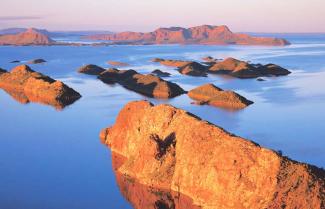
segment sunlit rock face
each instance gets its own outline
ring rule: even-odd
[[[57,109],[61,109],[68,105],[70,105],[82,96],[77,92],[60,81],[55,80],[49,77],[37,72],[33,71],[29,66],[25,65],[21,65],[16,67],[9,72],[0,73],[0,87],[13,97],[16,100],[20,102],[25,104],[31,102],[35,102],[49,105],[53,106]]]
[[[108,40],[116,42],[121,42],[137,44],[200,44],[223,45],[231,44],[240,45],[258,45],[281,46],[291,44],[286,40],[277,38],[255,37],[245,34],[233,33],[228,27],[223,25],[221,26],[202,25],[202,26],[193,27],[189,28],[175,27],[165,28],[160,28],[152,32],[147,33],[135,32],[126,32],[111,34],[94,35],[86,37],[86,39],[99,40]]]
[[[196,103],[199,104],[206,104],[210,105],[224,108],[229,109],[242,109],[253,103],[253,102],[238,94],[233,91],[228,91],[230,90],[225,91],[217,87],[212,84],[207,84],[200,86],[189,91],[188,94],[189,97],[199,102]]]
[[[101,139],[111,148],[112,152],[123,156],[125,160],[117,170],[122,174],[135,179],[141,184],[166,190],[172,190],[192,198],[194,204],[203,208],[236,209],[246,208],[252,209],[269,208],[273,209],[284,208],[294,209],[298,208],[321,209],[325,207],[325,171],[316,167],[291,160],[271,150],[261,147],[253,142],[234,135],[187,112],[169,105],[159,105],[155,106],[146,101],[129,102],[120,112],[113,126],[102,131],[100,135]]]
[[[24,32],[16,34],[4,35],[0,35],[0,45],[48,45],[53,44],[56,42],[50,38],[46,35],[32,28],[30,28]]]
[[[253,64],[243,61],[235,59],[230,57],[222,61],[218,61],[210,63],[211,66],[207,69],[209,73],[222,74],[230,75],[231,76],[241,78],[256,78],[262,76],[284,76],[290,74],[291,72],[277,65],[273,64],[261,65],[263,64]]]

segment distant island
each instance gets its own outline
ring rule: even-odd
[[[0,36],[0,45],[48,45],[55,44],[55,41],[50,38],[49,37],[49,36],[42,33],[38,30],[31,28],[27,30],[26,31],[15,34],[11,34],[3,35]]]
[[[94,40],[106,40],[116,42],[120,42],[132,44],[195,44],[218,45],[256,45],[279,46],[289,45],[290,44],[287,40],[279,38],[254,37],[246,34],[234,33],[225,25],[219,26],[203,25],[201,26],[192,27],[188,28],[176,27],[164,28],[160,28],[152,32],[145,33],[137,32],[123,32],[114,34],[110,34],[92,35],[84,37],[85,39]]]
[[[226,26],[216,26],[205,25],[189,28],[176,27],[166,28],[160,28],[152,32],[145,33],[137,32],[125,32],[117,33],[105,32],[105,34],[98,34],[98,32],[91,32],[87,33],[80,31],[80,34],[88,34],[86,35],[78,35],[83,39],[100,41],[101,40],[104,42],[100,43],[85,43],[61,42],[51,39],[59,34],[58,33],[50,32],[44,29],[28,28],[30,29],[16,28],[8,29],[0,31],[0,45],[75,45],[79,46],[86,45],[142,45],[165,44],[191,44],[214,45],[254,45],[277,46],[283,46],[291,44],[287,40],[279,38],[261,37],[256,37],[245,34],[234,33]],[[65,32],[61,32],[61,36],[65,34]],[[66,34],[70,34],[72,32],[66,32]]]

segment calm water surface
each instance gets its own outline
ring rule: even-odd
[[[169,103],[177,107],[185,109],[240,136],[245,137],[273,150],[280,150],[286,155],[296,160],[313,164],[325,168],[325,35],[319,34],[310,35],[301,34],[297,35],[282,35],[294,44],[287,47],[198,46],[120,46],[98,47],[71,47],[65,46],[55,47],[0,47],[0,67],[10,69],[18,64],[8,63],[14,60],[25,61],[41,57],[49,62],[30,67],[56,79],[60,79],[83,95],[77,102],[61,111],[57,111],[53,107],[32,103],[25,105],[17,102],[6,93],[0,89],[0,115],[1,119],[0,132],[0,208],[9,209],[60,209],[64,208],[77,209],[133,208],[123,197],[117,185],[112,168],[110,151],[97,139],[100,129],[113,124],[116,116],[121,108],[129,101],[147,98],[116,85],[108,86],[94,77],[75,73],[81,65],[93,63],[107,68],[106,60],[113,60],[131,63],[130,67],[142,73],[148,73],[157,68],[172,73],[171,77],[166,79],[177,83],[187,90],[210,81],[221,88],[234,90],[256,103],[243,110],[232,112],[210,106],[195,106],[190,104],[191,100],[185,95],[169,100],[161,100],[149,99],[154,103]],[[275,78],[266,78],[266,82],[259,82],[254,79],[240,80],[211,75],[207,78],[195,78],[181,75],[172,68],[164,67],[149,61],[154,57],[164,58],[197,60],[207,55],[219,58],[233,57],[265,64],[271,62],[281,65],[293,72],[290,76]]]

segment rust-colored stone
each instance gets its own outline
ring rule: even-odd
[[[201,103],[202,104],[208,104],[214,106],[221,107],[229,109],[241,109],[246,107],[251,104],[253,104],[253,102],[248,100],[244,97],[232,91],[225,91],[217,87],[212,84],[206,84],[195,88],[188,92],[188,96],[193,99]]]
[[[79,99],[81,96],[80,94],[60,81],[55,80],[51,78],[40,73],[34,71],[26,65],[21,65],[14,68],[11,72],[7,72],[0,74],[0,88],[4,89],[8,93],[17,100],[23,103],[34,102],[51,105],[57,108],[57,109],[61,109]]]
[[[168,105],[160,105],[154,106],[146,101],[128,103],[120,112],[114,125],[102,132],[103,139],[113,152],[124,156],[127,160],[117,169],[121,174],[137,179],[141,184],[162,189],[172,190],[188,196],[193,199],[194,204],[199,205],[203,208],[234,209],[259,209],[263,208],[274,209],[284,208],[289,209],[303,208],[308,209],[323,209],[325,205],[325,171],[316,167],[307,164],[296,162],[273,151],[262,147],[253,142],[234,135],[187,112]]]
[[[281,46],[291,44],[284,39],[275,38],[259,37],[254,37],[246,34],[242,34],[234,33],[226,26],[219,26],[203,25],[195,27],[188,28],[176,27],[164,28],[160,28],[152,32],[147,33],[135,32],[124,32],[115,34],[111,34],[93,35],[86,37],[87,39],[100,40],[111,40],[109,41],[137,44],[200,44],[223,45],[229,44],[248,45],[262,45]]]

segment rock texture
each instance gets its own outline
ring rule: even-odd
[[[211,73],[221,74],[225,74],[240,78],[256,78],[262,76],[278,76],[287,75],[291,73],[291,72],[277,65],[271,64],[264,65],[258,64],[251,64],[247,62],[238,60],[233,58],[228,58],[222,61],[218,62],[217,62],[210,67],[209,66],[208,72]]]
[[[246,107],[251,104],[253,104],[253,102],[248,100],[244,97],[232,91],[225,91],[220,88],[217,87],[212,84],[208,84],[195,88],[188,92],[188,96],[193,99],[199,102],[199,104],[208,104],[214,106],[221,107],[229,109],[241,109]]]
[[[171,74],[167,72],[164,72],[158,69],[155,70],[151,72],[151,73],[157,76],[162,77],[169,77]]]
[[[114,66],[119,67],[129,66],[129,64],[127,63],[115,61],[108,61],[107,63],[110,65]]]
[[[95,35],[86,37],[87,39],[98,40],[108,40],[116,42],[120,42],[136,44],[203,44],[224,45],[228,44],[249,45],[262,45],[281,46],[291,44],[284,39],[277,38],[255,37],[244,34],[233,33],[227,26],[219,26],[203,25],[195,27],[188,28],[176,27],[164,28],[160,28],[152,32],[147,33],[133,32],[124,32],[115,34],[111,34]]]
[[[255,143],[229,133],[219,127],[209,123],[187,112],[168,105],[160,105],[154,106],[146,101],[128,103],[120,112],[113,126],[102,131],[101,138],[111,149],[113,153],[117,153],[125,157],[126,161],[119,167],[118,171],[123,174],[136,179],[142,184],[163,189],[172,190],[188,196],[193,199],[193,203],[204,208],[233,209],[277,209],[281,208],[292,209],[302,208],[307,209],[322,209],[325,205],[325,171],[316,167],[291,160],[271,150],[261,147]]]
[[[105,69],[96,65],[90,64],[83,66],[77,70],[79,71],[77,72],[90,75],[98,75],[103,72],[105,71]]]
[[[56,43],[50,38],[47,35],[43,34],[32,28],[29,29],[23,32],[16,34],[4,35],[0,35],[0,45],[48,45]]]
[[[180,87],[178,85],[168,81],[166,81],[156,76],[151,74],[147,75],[140,74],[133,70],[123,70],[125,71],[114,69],[110,69],[98,75],[98,78],[104,82],[109,84],[117,82],[122,85],[126,88],[139,93],[150,97],[161,98],[172,98],[180,95],[186,92]]]
[[[17,100],[23,103],[34,102],[51,105],[57,108],[57,109],[61,109],[79,99],[81,96],[80,94],[71,88],[62,83],[40,73],[34,71],[26,65],[21,65],[16,67],[10,72],[4,72],[0,74],[0,88],[4,89],[8,93]]]

